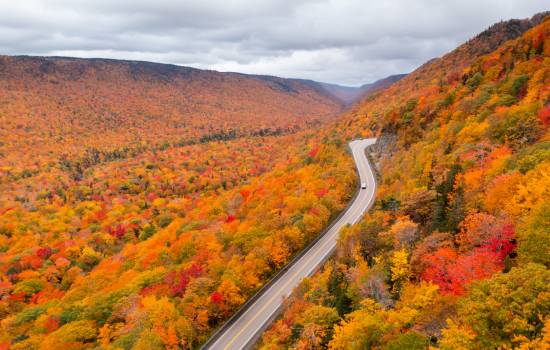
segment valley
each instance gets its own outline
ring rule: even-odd
[[[127,60],[12,55],[0,57],[0,350],[136,349],[332,349],[546,349],[550,332],[550,18],[546,11],[527,19],[498,22],[448,53],[426,62],[414,70],[355,87],[302,79],[204,70],[176,65]]]

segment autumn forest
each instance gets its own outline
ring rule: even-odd
[[[550,349],[550,16],[545,12],[530,19],[499,22],[442,57],[428,61],[410,74],[370,91],[351,105],[321,84],[314,81],[202,70],[178,66],[134,61],[0,55],[0,350],[53,349],[197,349],[268,281],[322,232],[346,207],[358,187],[358,175],[346,143],[356,138],[377,137],[377,143],[366,151],[376,173],[376,202],[358,223],[342,228],[335,253],[313,276],[304,279],[284,303],[280,313],[254,346],[259,349]]]

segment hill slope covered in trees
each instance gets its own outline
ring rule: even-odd
[[[359,223],[342,231],[335,258],[313,277],[303,282],[288,302],[283,315],[262,338],[260,349],[425,349],[429,346],[441,349],[548,349],[550,336],[550,97],[550,18],[535,17],[539,23],[515,40],[502,42],[500,33],[516,33],[518,21],[502,22],[441,59],[431,61],[389,88],[368,98],[346,116],[337,128],[340,137],[349,139],[374,134],[379,137],[379,144],[370,151],[379,170],[377,206]],[[499,45],[474,47],[487,38]]]
[[[239,136],[257,134],[288,133],[329,119],[341,110],[343,103],[316,84],[305,84],[296,80],[207,71],[171,65],[143,62],[94,59],[19,57],[0,56],[0,139],[1,171],[33,171],[48,163],[63,157],[72,159],[82,155],[87,148],[106,153],[122,153],[145,145],[182,144],[213,139],[229,139]],[[113,155],[101,154],[106,158]]]

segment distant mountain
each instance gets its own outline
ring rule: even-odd
[[[366,84],[360,87],[362,93],[361,97],[365,97],[371,93],[388,87],[398,81],[407,76],[407,74],[395,74],[397,75],[392,75],[382,79],[375,81],[374,83]]]
[[[344,86],[336,84],[322,83],[318,83],[321,87],[340,100],[346,105],[349,105],[357,101],[375,91],[386,88],[406,76],[406,74],[398,74],[396,75],[392,75],[374,82],[357,87]]]
[[[58,57],[0,56],[0,130],[0,144],[1,166],[36,162],[43,156],[56,159],[60,153],[75,154],[87,148],[118,148],[145,142],[189,142],[193,140],[226,138],[227,134],[242,135],[260,132],[289,132],[331,118],[341,111],[342,102],[320,86],[296,80],[202,70],[174,65],[145,62],[104,59],[89,59]]]

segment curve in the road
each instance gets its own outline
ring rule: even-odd
[[[349,145],[359,174],[361,184],[366,184],[366,189],[360,189],[349,206],[315,243],[311,245],[296,258],[265,287],[257,294],[206,342],[201,349],[206,350],[239,350],[251,347],[254,341],[269,324],[277,314],[284,300],[300,282],[304,278],[312,275],[335,250],[340,229],[349,224],[355,224],[373,204],[376,186],[375,178],[365,153],[366,147],[375,144],[375,138],[350,141]]]

